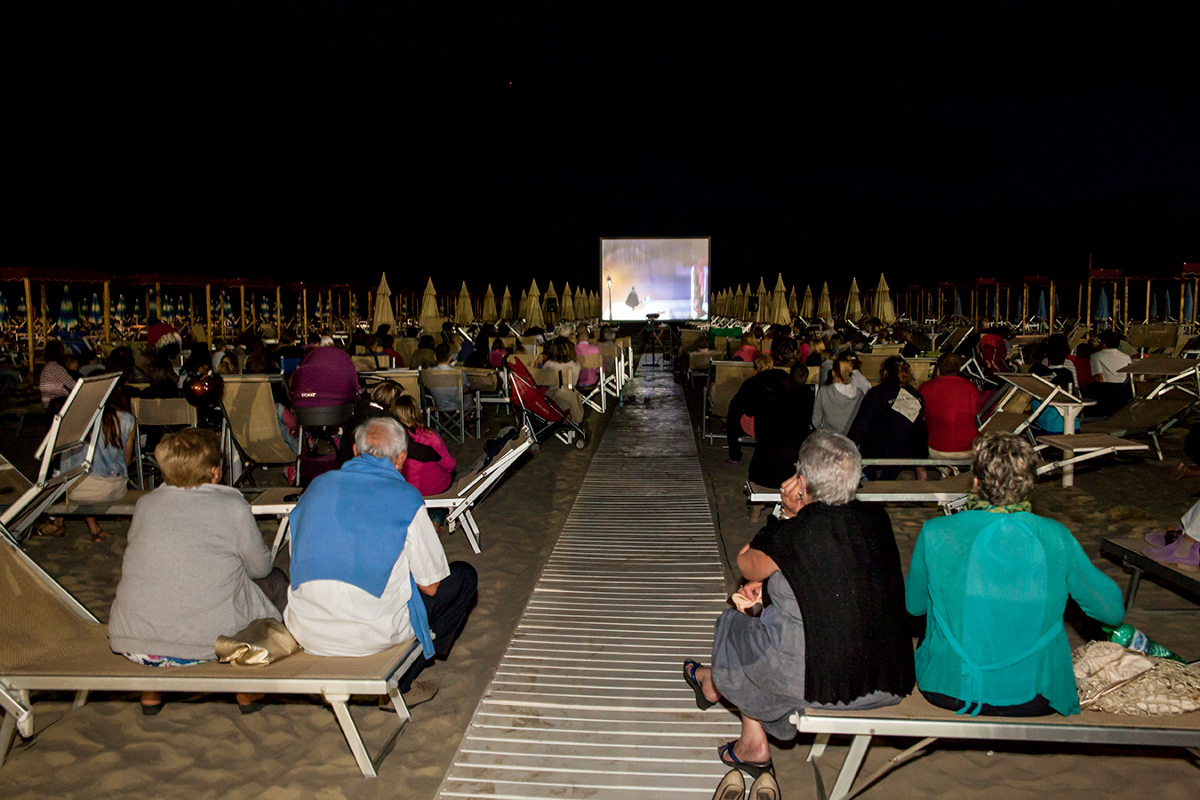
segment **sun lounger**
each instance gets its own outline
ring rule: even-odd
[[[1180,418],[1197,400],[1192,396],[1179,391],[1151,398],[1134,399],[1108,418],[1082,423],[1080,433],[1104,433],[1119,437],[1148,436],[1159,461],[1163,458],[1159,441],[1159,437],[1177,422]]]
[[[77,708],[85,702],[89,691],[239,692],[274,694],[320,694],[330,704],[364,778],[375,776],[375,764],[368,753],[347,704],[351,695],[390,696],[402,726],[411,717],[398,690],[398,681],[422,653],[415,639],[374,655],[360,658],[325,658],[300,652],[264,667],[241,668],[215,662],[180,668],[160,668],[141,666],[109,651],[106,627],[29,558],[5,533],[0,532],[0,602],[7,611],[0,616],[0,701],[5,713],[0,729],[0,761],[1,765],[18,731],[25,737],[33,735],[32,691],[75,691]]]
[[[1146,543],[1143,539],[1104,539],[1101,543],[1100,550],[1101,554],[1120,563],[1130,571],[1130,580],[1125,592],[1124,601],[1126,611],[1133,606],[1143,573],[1149,573],[1171,586],[1185,591],[1200,599],[1200,572],[1185,570],[1174,565],[1159,562],[1143,554],[1142,550]]]
[[[973,481],[972,473],[964,472],[937,480],[923,481],[913,480],[869,481],[862,484],[856,492],[856,499],[863,502],[914,503],[937,503],[948,516],[962,506],[970,492]],[[770,489],[748,481],[744,487],[751,504],[780,504],[780,494],[779,489]],[[912,460],[886,460],[881,459],[870,462],[878,466],[886,466],[888,461],[896,461],[896,465],[907,465],[920,464]],[[962,460],[946,460],[927,459],[922,461],[928,465],[963,464]]]
[[[1194,397],[1200,396],[1200,359],[1157,357],[1148,357],[1135,360],[1120,369],[1120,373],[1159,380],[1147,393],[1147,398],[1156,398],[1174,389],[1184,392]]]
[[[1031,741],[1058,743],[1185,748],[1200,748],[1200,711],[1178,716],[1136,717],[1089,711],[1068,717],[1057,716],[1029,718],[970,717],[935,707],[915,692],[898,705],[863,711],[808,709],[795,713],[790,719],[801,734],[815,735],[807,760],[812,764],[818,796],[824,800],[843,800],[864,789],[923,750],[938,739],[1026,742]],[[918,743],[894,757],[878,770],[860,781],[858,789],[852,793],[855,780],[874,736],[894,736],[920,739]],[[819,769],[818,759],[824,754],[831,735],[850,735],[853,739],[832,790],[827,793]]]
[[[17,541],[22,541],[38,517],[88,471],[99,432],[98,423],[108,397],[120,376],[114,373],[84,378],[77,382],[58,413],[54,415],[49,430],[35,453],[40,460],[38,476],[32,481],[26,481],[12,465],[5,461],[7,475],[5,481],[8,488],[14,490],[26,484],[23,491],[0,516],[0,522]],[[56,456],[87,447],[83,463],[72,469],[53,472]]]

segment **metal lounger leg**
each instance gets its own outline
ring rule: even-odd
[[[859,734],[854,736],[830,796],[830,800],[842,800],[848,796],[864,759],[872,738],[870,734]]]
[[[1129,567],[1131,571],[1130,580],[1127,586],[1124,599],[1124,607],[1127,612],[1133,606],[1140,583],[1141,576],[1143,571],[1137,566],[1125,562],[1125,566]]]
[[[284,544],[288,542],[290,531],[290,513],[282,515],[278,526],[277,531],[271,550],[272,560],[276,557]]]
[[[478,540],[479,531],[470,509],[467,509],[462,516],[462,526],[465,534],[472,549],[475,554],[480,554],[481,552]]]
[[[80,690],[76,692],[72,707],[75,710],[81,709],[86,703],[89,697],[89,690]]]
[[[12,711],[6,710],[4,714],[3,720],[0,724],[0,767],[4,764],[6,758],[15,738],[17,721],[16,716]]]
[[[343,694],[326,694],[325,699],[330,703],[347,742],[363,776],[367,778],[377,777],[375,769],[353,719],[347,706],[349,695]]]

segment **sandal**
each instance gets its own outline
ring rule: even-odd
[[[107,539],[108,533],[101,528],[94,533],[91,534],[91,538],[94,543],[101,543]]]
[[[693,691],[695,695],[695,701],[699,710],[703,711],[715,705],[715,701],[708,700],[704,693],[703,688],[700,682],[696,677],[696,670],[702,665],[693,660],[687,660],[683,662],[683,676],[686,683]]]
[[[718,755],[721,762],[731,768],[740,770],[755,779],[764,773],[774,773],[773,763],[770,758],[764,762],[753,762],[740,760],[733,752],[737,739],[728,742],[718,748]]]
[[[60,520],[55,522],[52,518],[38,525],[37,532],[40,535],[45,535],[57,538],[63,538],[66,534],[65,520]]]

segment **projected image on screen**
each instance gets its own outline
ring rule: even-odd
[[[601,239],[601,259],[602,317],[616,321],[645,320],[647,314],[658,314],[662,320],[708,320],[709,264],[709,238]]]

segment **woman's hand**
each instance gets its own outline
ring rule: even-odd
[[[789,519],[795,516],[805,505],[803,486],[800,476],[793,476],[782,483],[780,490],[781,507],[781,516],[785,519]]]

